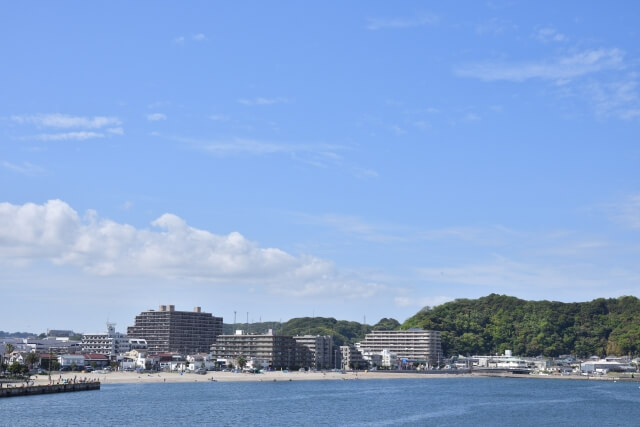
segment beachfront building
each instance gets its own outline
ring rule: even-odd
[[[294,340],[299,344],[303,345],[309,349],[313,358],[313,367],[318,370],[337,368],[337,348],[334,344],[332,336],[306,335],[302,336],[293,336]]]
[[[215,343],[211,345],[211,358],[220,361],[237,361],[241,356],[254,367],[261,367],[273,369],[283,369],[308,368],[313,365],[313,359],[310,350],[305,346],[297,343],[295,339],[290,336],[276,335],[272,329],[265,334],[246,334],[238,329],[234,335],[219,335]]]
[[[81,345],[81,351],[85,353],[100,354],[105,355],[112,360],[116,359],[118,355],[129,351],[133,349],[145,349],[147,345],[145,340],[141,338],[129,338],[124,334],[116,332],[114,323],[107,323],[107,333],[97,333],[83,334]]]
[[[200,307],[195,307],[193,311],[176,311],[174,305],[161,305],[158,311],[150,310],[143,312],[135,318],[135,324],[127,329],[128,338],[146,339],[149,352],[153,354],[158,353],[175,352],[186,354],[208,352],[212,343],[216,342],[216,337],[222,333],[223,317],[215,317],[210,313],[202,312]]]
[[[341,360],[341,370],[356,369],[364,369],[367,367],[367,363],[364,359],[362,353],[354,346],[348,345],[340,346]]]
[[[364,340],[357,344],[358,348],[361,352],[382,354],[382,350],[387,350],[403,360],[414,362],[424,363],[432,365],[437,364],[442,358],[441,336],[439,331],[428,330],[413,328],[406,330],[395,330],[391,331],[377,330],[366,335]]]

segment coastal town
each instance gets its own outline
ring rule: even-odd
[[[578,359],[570,354],[557,357],[520,357],[507,350],[502,355],[443,355],[440,331],[412,328],[405,330],[373,330],[357,343],[338,346],[331,335],[284,335],[273,329],[249,333],[237,325],[231,334],[223,334],[223,318],[203,311],[199,305],[190,311],[176,310],[174,305],[162,305],[155,309],[149,309],[138,314],[125,333],[117,332],[115,323],[106,323],[106,331],[80,334],[70,330],[48,330],[47,334],[31,337],[0,337],[0,352],[3,372],[0,383],[7,387],[14,383],[17,375],[23,374],[33,383],[55,385],[68,382],[116,381],[197,381],[200,375],[209,380],[235,380],[250,378],[242,374],[288,373],[295,374],[293,378],[312,379],[315,375],[322,379],[381,377],[397,374],[402,375],[478,375],[556,376],[567,378],[601,378],[634,379],[640,360],[627,357],[615,357]]]

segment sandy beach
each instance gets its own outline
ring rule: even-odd
[[[299,381],[322,380],[356,380],[379,379],[412,378],[470,377],[470,374],[457,375],[445,374],[433,374],[382,372],[348,372],[344,373],[336,372],[286,372],[276,371],[259,374],[239,373],[212,371],[204,375],[189,373],[180,374],[171,372],[146,373],[128,372],[96,373],[66,372],[53,374],[51,377],[54,382],[64,379],[70,380],[78,380],[99,381],[103,384],[146,383],[209,382],[213,381],[224,382],[251,381],[255,382],[266,381]],[[50,383],[47,375],[38,375],[31,378],[37,385]]]
[[[528,378],[532,379],[581,380],[638,381],[638,379],[624,378],[608,376],[550,375],[485,374],[476,372],[469,374],[439,374],[431,373],[427,374],[412,372],[367,372],[363,371],[342,373],[338,372],[287,372],[275,371],[258,374],[211,371],[204,375],[189,373],[182,374],[170,372],[147,373],[127,372],[97,373],[65,372],[52,375],[52,379],[54,383],[66,378],[69,382],[75,380],[99,381],[103,384],[173,383],[188,382],[247,382],[280,381],[351,380],[422,378],[426,380],[438,378],[472,378],[489,377]],[[47,375],[32,376],[36,385],[49,384],[49,379]]]

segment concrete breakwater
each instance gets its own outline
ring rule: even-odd
[[[62,384],[44,385],[20,387],[4,387],[0,389],[0,398],[5,397],[9,397],[33,395],[82,391],[99,390],[100,388],[100,382],[88,382],[86,383],[78,383]]]

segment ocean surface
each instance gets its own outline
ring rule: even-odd
[[[0,425],[15,426],[48,425],[136,425],[295,426],[396,426],[400,425],[475,426],[629,426],[640,425],[640,383],[604,381],[582,381],[517,378],[426,378],[420,379],[266,382],[212,382],[103,385],[100,391],[82,392],[0,399]]]

